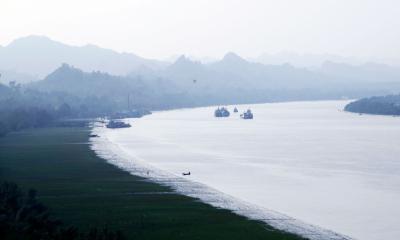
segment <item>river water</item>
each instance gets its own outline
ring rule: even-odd
[[[250,107],[254,114],[254,120],[244,120],[232,111],[233,106],[228,107],[231,111],[230,118],[215,118],[213,114],[215,107],[187,109],[157,112],[140,119],[128,119],[133,127],[126,129],[102,129],[100,135],[118,146],[129,155],[157,168],[179,176],[184,172],[191,172],[187,179],[204,184],[246,202],[277,211],[308,223],[314,224],[357,239],[377,240],[386,239],[400,239],[400,118],[389,116],[360,115],[341,111],[348,101],[318,101],[316,102],[302,102],[238,105],[239,113]]]

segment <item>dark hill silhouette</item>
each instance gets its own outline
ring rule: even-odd
[[[373,114],[386,115],[400,115],[400,95],[389,95],[385,96],[376,96],[368,98],[363,98],[356,101],[352,102],[345,106],[345,110],[350,112],[361,113]]]
[[[82,99],[96,99],[96,104],[101,106],[110,104],[109,108],[114,108],[114,112],[128,107],[128,94],[130,99],[130,107],[141,108],[150,108],[155,109],[177,107],[186,102],[178,99],[183,99],[182,93],[179,89],[161,79],[150,79],[144,80],[139,77],[129,77],[117,76],[97,71],[91,72],[86,72],[67,64],[62,64],[60,67],[50,74],[43,80],[27,85],[27,88],[42,92],[51,93],[57,92],[61,94],[66,94],[71,97]]]

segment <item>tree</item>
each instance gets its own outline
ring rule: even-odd
[[[85,233],[80,233],[77,228],[71,227],[64,227],[61,221],[53,219],[50,215],[48,208],[41,203],[36,198],[36,191],[32,189],[25,193],[23,193],[15,183],[5,182],[0,185],[0,236],[2,240],[28,239],[33,240],[122,240],[124,235],[119,231],[112,231],[105,228],[99,229],[94,227]]]

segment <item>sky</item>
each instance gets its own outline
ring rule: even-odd
[[[329,54],[358,57],[373,57],[381,59],[395,59],[400,57],[400,1],[395,0],[243,0],[104,0],[0,0],[0,45],[5,46],[14,39],[29,35],[45,35],[55,40],[74,45],[84,45],[89,43],[123,52],[131,52],[144,57],[161,59],[180,54],[221,58],[226,52],[233,51],[245,57],[255,57],[263,53],[277,53],[283,51],[293,51],[298,53]]]

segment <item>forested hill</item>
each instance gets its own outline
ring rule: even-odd
[[[117,112],[126,110],[157,109],[164,109],[191,106],[190,102],[184,94],[171,84],[166,83],[160,79],[149,80],[145,82],[139,78],[114,76],[106,73],[96,72],[85,72],[66,64],[64,64],[43,80],[28,84],[22,85],[12,81],[8,86],[0,85],[0,136],[12,131],[16,131],[21,129],[48,126],[57,120],[75,118],[88,118],[110,116]]]
[[[345,106],[345,110],[350,112],[361,113],[373,114],[388,115],[400,115],[400,95],[389,95],[385,96],[380,96],[365,98],[352,102]]]
[[[125,110],[128,108],[128,97],[130,107],[139,108],[162,109],[185,106],[185,95],[172,84],[161,79],[147,79],[145,81],[139,77],[132,77],[116,76],[97,71],[93,72],[85,72],[67,64],[63,64],[57,69],[43,80],[24,86],[28,89],[45,93],[49,93],[59,95],[59,100],[69,104],[71,107],[76,108],[83,106],[90,109],[102,109],[105,113],[114,111]]]

